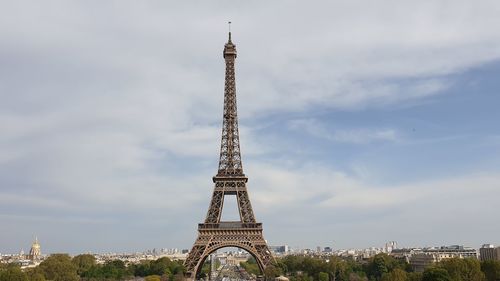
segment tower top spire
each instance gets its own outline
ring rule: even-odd
[[[229,31],[228,42],[225,44],[223,53],[223,57],[226,59],[232,59],[236,58],[237,53],[235,44],[232,43],[231,32],[231,23],[229,20],[228,25]]]
[[[236,47],[231,40],[231,32],[229,32],[229,41],[224,46],[223,56],[225,60],[226,66],[224,98],[223,123],[221,146],[219,165],[217,176],[226,177],[244,177],[241,160],[238,125],[236,98],[235,73],[234,65],[236,56],[237,56]]]

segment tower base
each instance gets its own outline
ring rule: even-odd
[[[198,236],[184,264],[187,272],[186,277],[192,280],[196,279],[199,274],[204,262],[209,255],[220,248],[229,247],[235,247],[240,248],[246,251],[254,257],[262,273],[265,268],[273,262],[273,258],[265,240],[263,236],[261,223],[222,222],[218,223],[205,223],[199,224],[198,231]]]

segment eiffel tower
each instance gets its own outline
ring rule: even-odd
[[[240,149],[237,114],[234,61],[237,55],[236,47],[231,40],[231,32],[229,32],[229,38],[224,47],[223,55],[226,66],[222,136],[218,172],[213,178],[215,185],[205,222],[198,225],[198,236],[184,264],[187,271],[187,278],[196,279],[206,258],[213,252],[224,247],[236,247],[247,251],[254,257],[261,271],[274,261],[263,235],[262,223],[256,222],[246,186],[248,179],[243,172]],[[240,221],[221,221],[224,198],[227,194],[236,196],[238,205]]]

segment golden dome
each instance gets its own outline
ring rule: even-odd
[[[35,241],[34,241],[30,250],[30,251],[29,255],[32,260],[37,259],[41,256],[41,247],[38,241],[37,237],[35,237]]]

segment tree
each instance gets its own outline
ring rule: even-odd
[[[76,266],[77,270],[77,274],[81,276],[84,272],[88,271],[91,267],[96,265],[96,260],[94,256],[89,254],[83,254],[75,256],[72,260],[72,263]]]
[[[171,273],[170,269],[168,268],[172,267],[172,262],[169,258],[165,257],[156,260],[150,263],[149,273],[152,275],[158,275],[160,276],[165,274],[170,275]]]
[[[168,277],[169,280],[174,280],[176,275],[183,275],[185,273],[185,269],[183,265],[180,261],[172,261],[166,257],[158,259],[154,261],[141,261],[141,263],[133,265],[129,265],[129,267],[126,272],[129,272],[131,275],[143,277],[151,275],[157,275],[163,277]]]
[[[495,281],[500,280],[500,261],[494,260],[491,260],[487,261],[483,261],[481,264],[481,270],[485,275],[487,281]]]
[[[150,261],[141,261],[140,263],[134,266],[134,275],[136,276],[140,276],[142,277],[150,275]]]
[[[40,268],[43,272],[46,279],[54,281],[79,281],[79,277],[77,274],[77,270],[76,266],[72,263],[71,258],[66,254],[54,254],[50,256],[39,265]]]
[[[329,279],[331,275],[331,277],[333,281],[335,281],[339,279],[341,280],[345,280],[347,279],[345,274],[347,266],[346,267],[347,263],[339,258],[332,255],[326,265],[327,270],[326,273],[329,274]]]
[[[374,278],[376,280],[380,280],[383,275],[392,271],[396,268],[404,269],[405,264],[384,253],[375,255],[373,258],[372,257],[366,267],[366,272],[370,278]]]
[[[101,269],[102,273],[100,277],[102,277],[120,280],[129,275],[127,271],[127,269],[124,262],[120,260],[114,260],[106,262]]]
[[[240,265],[241,266],[250,274],[259,275],[261,274],[260,270],[257,264],[255,259],[253,257],[249,257],[246,262],[241,262]]]
[[[161,281],[161,277],[158,275],[150,275],[144,278],[146,279],[143,280],[148,281]]]
[[[407,272],[398,268],[397,268],[392,271],[388,273],[383,274],[381,280],[384,281],[407,281],[408,279]]]
[[[27,276],[30,281],[45,281],[45,276],[44,278],[43,270],[39,267],[34,267],[36,268],[32,268],[26,271]]]
[[[327,281],[329,280],[329,276],[328,273],[324,272],[320,272],[318,275],[318,280],[321,281]]]
[[[169,280],[178,281],[183,281],[185,280],[183,272],[179,272],[177,273],[174,275],[173,275],[172,279]]]
[[[484,281],[485,277],[481,270],[480,263],[477,259],[471,258],[462,259],[458,258],[453,258],[445,260],[440,262],[439,266],[443,268],[448,272],[450,276],[453,281]]]
[[[306,273],[304,274],[299,274],[295,276],[294,275],[291,279],[291,281],[313,281],[313,278]]]
[[[422,281],[422,273],[418,272],[409,272],[408,274],[407,272],[408,281]]]
[[[366,281],[368,280],[367,277],[360,276],[360,275],[354,272],[350,273],[347,280],[352,281]]]
[[[286,264],[280,259],[277,259],[275,265],[278,269],[279,268],[283,275],[284,274],[288,272],[288,268]]]
[[[31,281],[46,281],[46,280],[43,274],[37,273],[36,273],[32,275],[31,276],[29,279]]]
[[[276,277],[277,277],[281,274],[281,270],[273,265],[270,265],[266,267],[264,271],[264,275],[267,280],[272,280]]]
[[[451,279],[449,273],[445,269],[437,267],[428,267],[424,272],[422,276],[422,281],[451,281]]]
[[[27,275],[23,272],[21,270],[18,266],[10,266],[5,270],[1,272],[0,273],[0,281],[28,281],[28,279]]]
[[[336,281],[359,280],[367,280],[366,273],[361,265],[353,259],[349,258],[344,260],[336,257],[337,261],[332,281]]]

